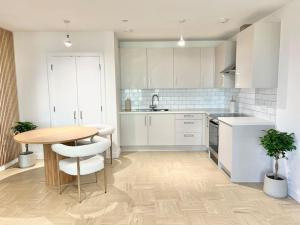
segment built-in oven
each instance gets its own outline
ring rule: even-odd
[[[209,122],[209,149],[211,156],[217,160],[218,158],[219,139],[219,121],[216,119],[210,119]]]

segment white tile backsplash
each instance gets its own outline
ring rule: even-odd
[[[277,89],[123,89],[121,92],[121,101],[122,111],[125,107],[125,98],[130,97],[132,104],[132,109],[147,109],[151,103],[151,98],[154,93],[158,94],[160,99],[159,102],[159,108],[178,109],[190,109],[213,108],[229,108],[230,101],[233,95],[237,102],[239,112],[274,121],[276,117],[276,95]]]
[[[239,111],[240,112],[255,116],[269,120],[274,121],[275,123],[276,115],[276,107],[277,89],[240,89],[237,99]]]

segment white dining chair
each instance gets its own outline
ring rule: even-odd
[[[111,144],[110,147],[110,162],[112,165],[112,158],[113,160],[112,151],[113,151],[112,146],[113,142],[112,141],[112,135],[114,131],[114,127],[110,125],[105,124],[101,124],[97,125],[98,124],[94,124],[92,125],[85,125],[85,126],[97,128],[98,129],[98,133],[97,135],[101,136],[99,137],[109,138]],[[90,138],[85,138],[87,139],[78,140],[77,143],[79,145],[84,145],[92,143]]]
[[[62,144],[52,144],[52,150],[57,153],[56,156],[58,173],[59,193],[62,193],[61,185],[60,172],[61,171],[70,175],[77,176],[78,190],[78,194],[79,202],[81,202],[81,193],[80,176],[95,173],[97,179],[97,172],[103,170],[104,180],[104,189],[106,194],[107,189],[106,176],[105,170],[104,157],[100,154],[106,151],[110,146],[110,141],[105,138],[97,136],[95,136],[90,140],[92,141],[90,144],[78,146],[69,146]],[[58,160],[58,155],[69,157],[64,159]]]

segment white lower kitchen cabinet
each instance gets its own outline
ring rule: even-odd
[[[121,114],[121,146],[199,146],[204,145],[204,114],[186,113],[188,114],[178,113],[162,113],[156,112],[154,113],[127,113]]]
[[[174,122],[175,116],[172,114],[150,114],[152,115],[148,115],[148,145],[154,146],[161,145],[174,145],[175,143],[175,138],[174,129],[175,127]]]
[[[148,138],[147,119],[147,115],[145,114],[125,114],[121,116],[121,144],[124,146],[143,146],[148,144]]]
[[[272,171],[272,162],[271,157],[267,156],[266,152],[260,144],[260,137],[263,136],[263,131],[275,127],[272,125],[261,125],[263,124],[255,125],[230,125],[220,121],[219,130],[219,150],[218,154],[219,166],[227,172],[230,176],[232,182],[262,182],[266,173]]]

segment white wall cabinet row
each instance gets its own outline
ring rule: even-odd
[[[73,125],[82,124],[101,124],[102,120],[102,103],[101,99],[103,96],[103,92],[101,86],[101,78],[102,80],[100,61],[100,57],[92,56],[90,57],[86,56],[82,57],[66,56],[54,56],[48,58],[48,70],[49,88],[51,119],[51,125],[54,126]]]
[[[159,146],[190,145],[203,145],[203,132],[204,128],[203,119],[204,118],[203,114],[161,114],[121,114],[121,146]]]
[[[121,66],[121,87],[124,89],[143,89],[150,88],[148,89],[159,88],[210,88],[214,87],[215,67],[215,49],[212,47],[207,47],[203,48],[120,48]]]
[[[264,22],[259,22],[254,24],[241,32],[237,35],[236,69],[235,88],[276,88],[277,86],[278,69],[280,38],[280,23]]]

